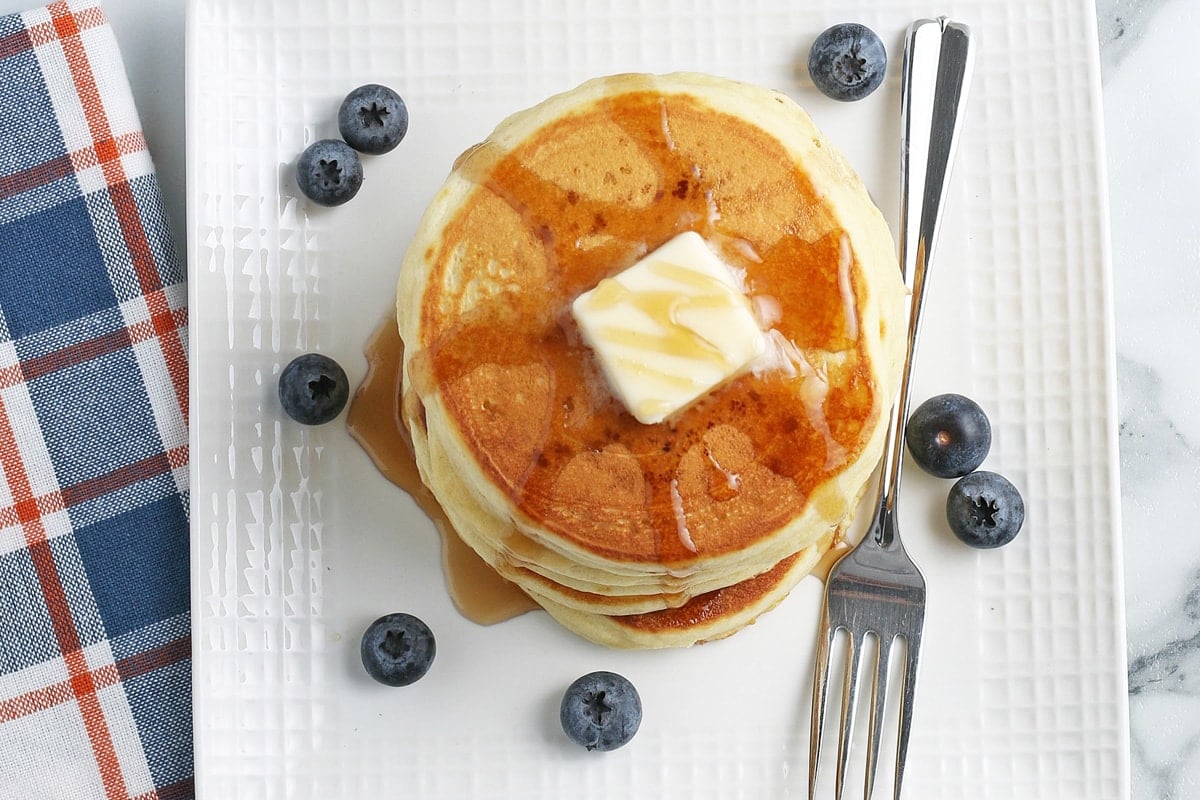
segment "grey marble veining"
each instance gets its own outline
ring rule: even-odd
[[[1200,451],[1174,423],[1162,403],[1164,384],[1162,376],[1151,366],[1122,355],[1117,362],[1120,403],[1119,428],[1123,487],[1132,491],[1154,482],[1165,463],[1177,467],[1191,463],[1200,463]]]
[[[1097,0],[1109,165],[1115,299],[1123,523],[1128,629],[1132,788],[1133,800],[1181,800],[1200,797],[1200,525],[1200,313],[1200,218],[1194,190],[1200,179],[1200,71],[1181,66],[1180,56],[1193,52],[1200,37],[1200,3],[1190,0]]]
[[[1183,613],[1192,624],[1193,631],[1185,638],[1177,638],[1157,649],[1132,659],[1129,666],[1130,695],[1134,696],[1151,691],[1174,693],[1200,694],[1200,586],[1187,593],[1183,602]],[[1200,582],[1200,570],[1195,570],[1192,575]]]
[[[1137,47],[1151,23],[1155,14],[1168,0],[1096,0],[1098,30],[1103,67],[1106,72],[1116,67],[1129,51]]]

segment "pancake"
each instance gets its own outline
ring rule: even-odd
[[[592,641],[621,649],[644,649],[689,646],[728,637],[776,606],[802,578],[808,575],[832,540],[832,536],[784,559],[769,570],[740,583],[717,590],[697,595],[680,607],[651,613],[623,615],[588,614],[559,604],[548,598],[531,595],[556,621]]]
[[[463,154],[424,216],[402,264],[396,320],[404,343],[402,414],[421,476],[464,541],[570,629],[613,646],[677,646],[726,636],[778,602],[845,528],[878,460],[902,357],[905,295],[889,229],[854,172],[798,106],[780,93],[703,74],[612,76],[591,81],[504,120],[484,142]],[[576,327],[569,309],[573,299],[688,229],[695,231],[741,276],[775,359],[737,376],[661,423],[641,424],[621,406]]]

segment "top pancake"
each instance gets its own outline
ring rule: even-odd
[[[468,543],[474,531],[505,530],[486,546],[494,559],[541,548],[585,569],[589,587],[605,574],[633,576],[648,588],[731,583],[762,572],[821,538],[845,518],[878,459],[903,345],[903,289],[889,230],[855,174],[794,103],[777,92],[708,76],[677,73],[669,76],[623,75],[597,79],[509,118],[482,144],[464,154],[424,217],[401,270],[397,314],[404,350],[404,413],[423,478]],[[574,298],[685,230],[696,230],[739,270],[767,325],[793,346],[787,368],[739,376],[662,424],[642,425],[626,412],[608,389],[568,310]]]

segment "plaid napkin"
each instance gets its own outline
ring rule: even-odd
[[[155,176],[114,37],[96,0],[82,0],[0,17],[0,799],[192,798],[189,585],[186,277],[173,249]]]

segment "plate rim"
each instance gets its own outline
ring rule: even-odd
[[[1121,737],[1117,768],[1125,799],[1131,795],[1131,772],[1128,685],[1128,638],[1123,541],[1116,362],[1115,306],[1112,257],[1110,204],[1098,28],[1095,6],[1088,0],[1075,0],[1074,6],[1090,43],[1087,54],[1090,101],[1088,111],[1092,141],[1090,166],[1097,172],[1095,222],[1099,225],[1096,246],[1099,251],[1103,308],[1100,322],[1103,338],[1105,432],[1104,447],[1107,452],[1109,547],[1113,570],[1113,597],[1120,624],[1113,627],[1117,648],[1111,653],[1111,664],[1124,689],[1117,704]],[[195,225],[200,206],[200,184],[197,133],[192,121],[199,112],[197,94],[202,70],[196,40],[200,17],[205,7],[226,5],[229,0],[185,0],[185,144],[186,258],[188,265],[188,295],[189,321],[194,323],[199,301],[197,255],[201,249]],[[198,523],[194,513],[190,520],[190,605],[192,625],[192,707],[196,797],[206,797],[204,764],[208,759],[208,738],[203,731],[208,709],[198,700],[204,693],[203,672],[208,663],[203,645],[202,580],[197,566],[202,560],[202,536],[197,530]],[[205,415],[198,399],[199,337],[193,334],[188,337],[190,409],[189,448],[193,455],[198,451],[198,434]],[[201,496],[201,470],[194,465],[189,472],[189,491],[194,501]]]

